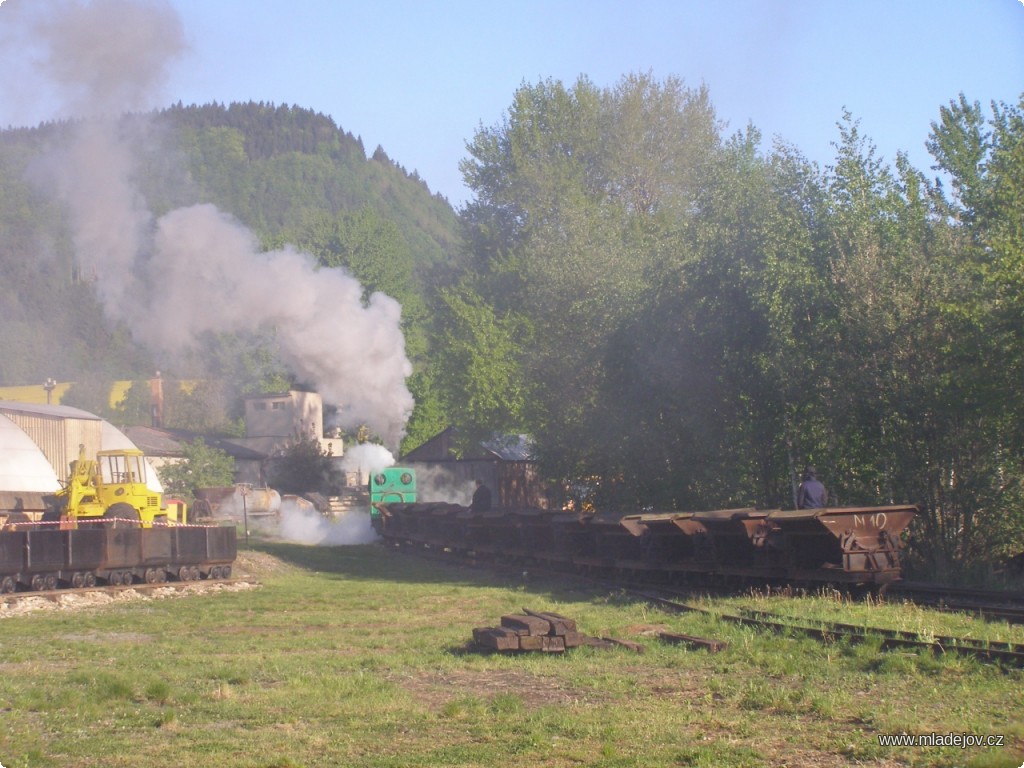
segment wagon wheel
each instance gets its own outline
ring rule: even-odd
[[[133,507],[129,504],[123,502],[119,502],[112,505],[106,510],[103,516],[104,520],[113,520],[110,524],[112,528],[135,528],[139,527],[141,520],[138,510]]]

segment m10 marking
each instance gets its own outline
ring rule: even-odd
[[[887,522],[887,515],[883,512],[877,512],[871,515],[859,514],[854,514],[854,528],[872,528],[876,530],[884,530]]]

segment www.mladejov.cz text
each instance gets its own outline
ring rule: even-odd
[[[975,747],[1002,747],[1004,742],[1004,736],[995,734],[945,733],[937,733],[933,732],[926,734],[878,734],[879,746],[888,747],[925,747],[954,746],[962,748]]]

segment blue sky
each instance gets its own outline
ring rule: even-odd
[[[970,100],[1016,102],[1024,91],[1024,2],[1020,0],[789,0],[581,2],[520,0],[514,3],[293,0],[169,0],[182,22],[190,50],[173,65],[169,79],[154,105],[255,100],[298,105],[328,114],[343,128],[362,138],[368,154],[378,145],[457,206],[468,197],[457,166],[476,128],[499,123],[518,85],[550,77],[570,83],[583,73],[599,86],[612,86],[627,72],[650,72],[659,79],[675,74],[691,87],[706,83],[719,116],[735,131],[752,122],[769,140],[777,134],[823,166],[832,162],[837,123],[848,108],[888,162],[902,149],[922,171],[931,164],[923,144],[940,107],[964,92]],[[29,125],[58,116],[44,98],[0,98],[0,125]]]

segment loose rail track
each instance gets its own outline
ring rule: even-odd
[[[1016,668],[1024,668],[1024,644],[995,641],[985,641],[974,638],[924,634],[896,629],[817,620],[800,620],[781,614],[742,608],[735,613],[721,612],[695,606],[680,600],[693,592],[673,592],[658,584],[630,584],[573,571],[572,577],[606,589],[621,589],[625,586],[627,594],[670,611],[713,615],[724,621],[771,632],[804,636],[828,643],[843,641],[852,643],[877,642],[881,650],[927,651],[937,655],[951,654]],[[413,542],[413,549],[418,555],[471,567],[493,568],[500,564],[492,558]],[[565,571],[534,563],[530,572],[535,575],[540,573],[550,577],[565,577]],[[701,594],[737,594],[737,589],[725,589],[711,585],[698,588]],[[926,585],[939,593],[944,589],[935,585]],[[984,591],[974,590],[976,598]],[[403,545],[393,541],[392,545]]]
[[[944,612],[969,613],[988,620],[1001,621],[1018,625],[1024,624],[1024,593],[1009,591],[990,590],[975,588],[961,588],[918,582],[901,582],[889,586],[888,597],[900,598]]]

